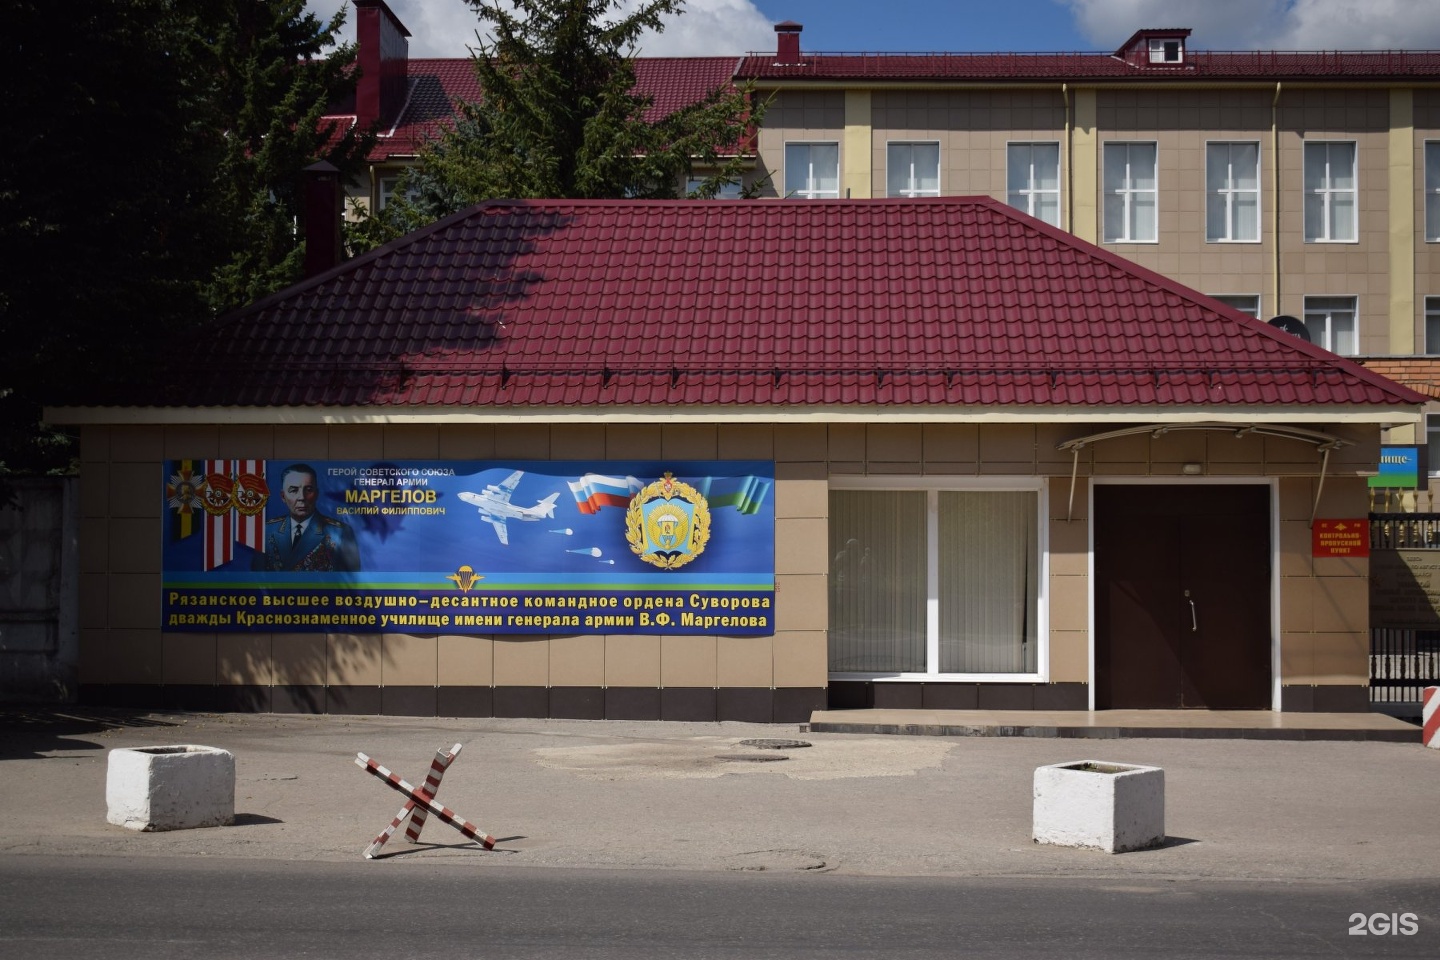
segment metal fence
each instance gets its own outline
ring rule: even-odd
[[[1440,631],[1430,629],[1376,628],[1371,630],[1369,665],[1371,702],[1377,704],[1419,704],[1425,687],[1440,685]],[[1440,513],[1377,513],[1370,515],[1371,552],[1387,550],[1440,550]]]

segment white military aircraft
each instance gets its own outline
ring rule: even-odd
[[[459,492],[458,496],[461,500],[478,508],[482,521],[492,525],[501,543],[508,546],[507,520],[535,521],[544,518],[553,518],[559,493],[554,493],[529,508],[510,504],[510,497],[525,472],[516,470],[498,485],[487,485],[481,493]]]

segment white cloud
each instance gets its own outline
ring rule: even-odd
[[[1193,27],[1191,42],[1196,48],[1222,50],[1247,49],[1303,50],[1308,49],[1440,49],[1440,5],[1431,0],[1208,0],[1204,4],[1189,0],[1063,0],[1071,10],[1080,31],[1101,49],[1115,49],[1138,29],[1157,27]]]
[[[748,0],[688,0],[681,15],[669,19],[663,32],[642,37],[640,53],[647,56],[737,56],[748,51],[774,47],[773,24]],[[388,6],[411,33],[409,52],[411,57],[466,57],[476,42],[476,32],[481,23],[465,0],[386,0]],[[342,6],[345,0],[307,0],[307,10],[327,18]],[[342,40],[354,41],[355,9],[349,5]],[[621,0],[621,13],[633,10],[642,0]]]

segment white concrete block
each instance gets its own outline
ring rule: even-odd
[[[133,830],[162,831],[233,824],[234,820],[235,772],[234,757],[230,752],[207,746],[184,744],[178,745],[114,749],[109,753],[106,785],[107,821]]]
[[[1033,839],[1040,843],[1096,849],[1111,853],[1142,849],[1158,845],[1165,839],[1164,812],[1164,770],[1158,767],[1095,761],[1078,761],[1037,767],[1033,783]]]

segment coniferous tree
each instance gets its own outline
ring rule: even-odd
[[[661,118],[647,119],[651,99],[635,92],[634,49],[644,30],[663,31],[665,16],[683,13],[683,0],[651,0],[622,16],[619,0],[513,0],[513,10],[492,0],[469,0],[491,39],[481,41],[472,60],[481,92],[478,101],[460,103],[456,120],[422,151],[420,165],[402,176],[396,202],[352,234],[352,244],[372,245],[464,207],[490,198],[666,198],[678,196],[686,176],[699,167],[708,174],[695,196],[712,196],[727,182],[739,182],[745,165],[737,150],[764,112],[750,87],[715,90],[703,100]]]

